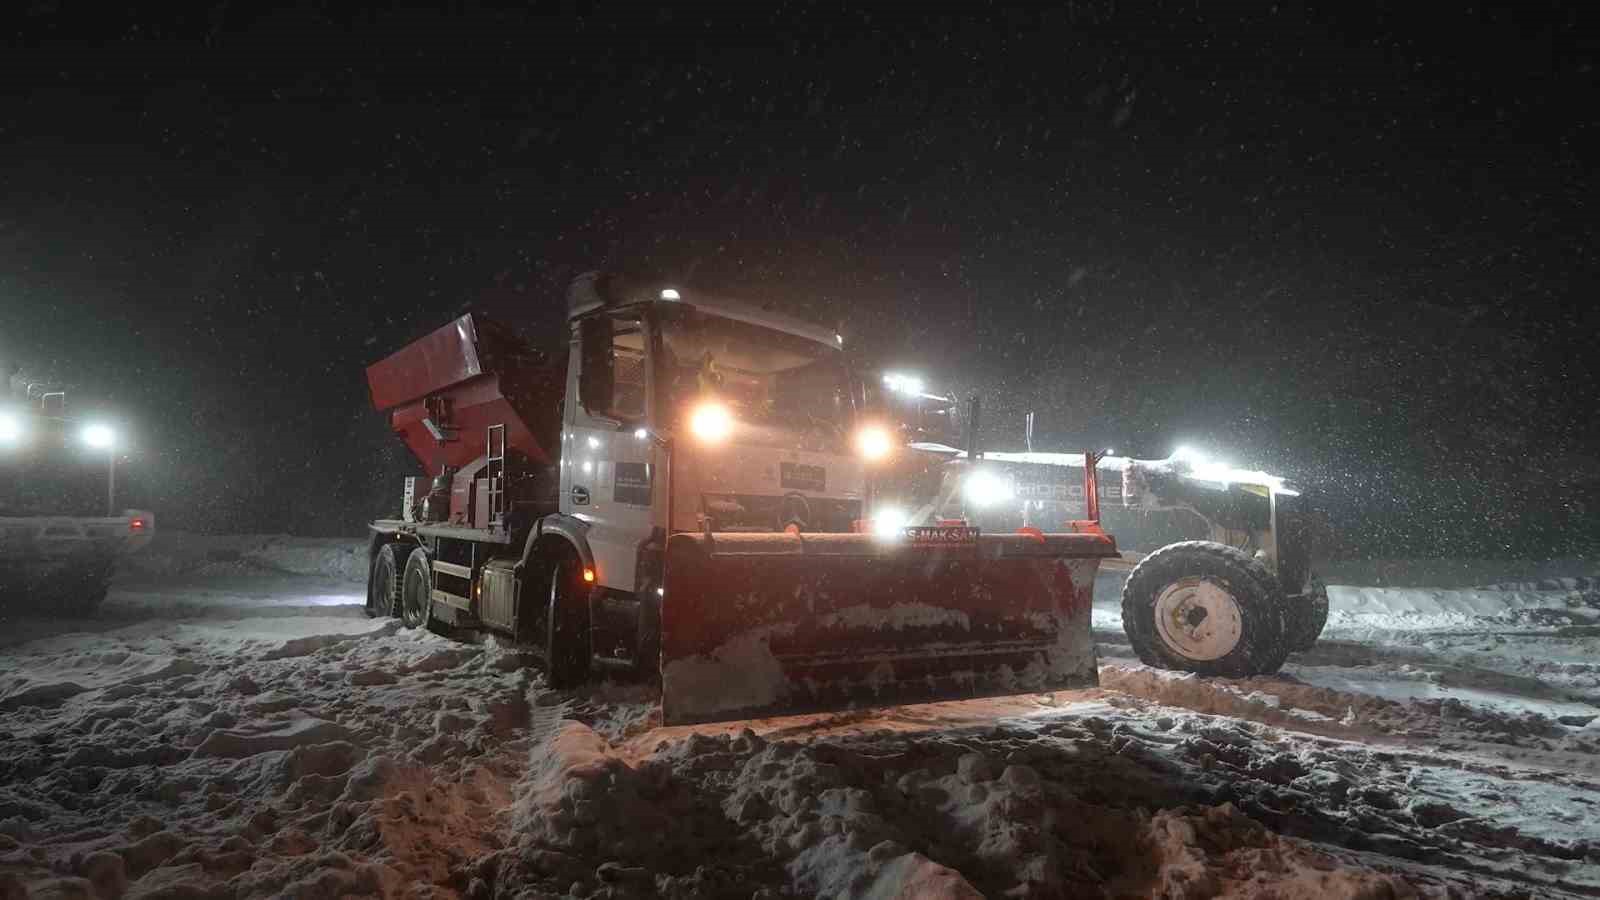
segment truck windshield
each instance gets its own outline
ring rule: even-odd
[[[740,440],[772,445],[795,446],[821,451],[845,449],[850,408],[847,371],[840,350],[797,335],[701,312],[688,306],[662,310],[660,378],[666,401],[664,406],[675,417],[683,415],[701,400],[714,399],[727,405],[741,425],[755,426],[741,432]]]

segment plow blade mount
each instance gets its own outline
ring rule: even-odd
[[[669,538],[661,616],[661,663],[664,722],[676,724],[769,716],[859,706],[878,706],[1094,686],[1098,682],[1089,608],[1099,560],[1118,555],[1113,540],[1100,534],[984,535],[959,543],[937,545],[883,541],[866,534],[679,534]]]

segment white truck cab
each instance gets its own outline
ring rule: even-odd
[[[850,532],[862,515],[866,476],[849,375],[839,335],[779,314],[729,300],[664,289],[655,295],[589,305],[579,300],[571,311],[572,331],[560,452],[560,511],[586,523],[598,585],[620,591],[646,590],[659,574],[638,571],[639,547],[652,536],[675,532]]]

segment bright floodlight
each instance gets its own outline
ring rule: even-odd
[[[963,493],[967,500],[977,506],[988,506],[1007,501],[1013,498],[1012,486],[1004,479],[992,472],[980,469],[972,472],[966,476],[963,485]]]
[[[639,440],[645,440],[648,436],[648,431],[644,428],[641,427],[636,429],[634,433],[635,438]]]
[[[109,426],[102,424],[91,424],[84,427],[81,432],[81,439],[88,446],[98,449],[108,449],[114,446],[117,439],[116,432]]]
[[[1201,464],[1204,460],[1204,456],[1196,450],[1186,445],[1180,445],[1171,454],[1170,459],[1181,462],[1189,462],[1195,464]]]
[[[891,540],[900,537],[909,521],[909,517],[905,510],[895,507],[887,507],[878,510],[873,517],[871,522],[872,532],[878,539]]]
[[[857,434],[856,441],[857,450],[863,458],[869,461],[879,460],[889,455],[893,448],[893,440],[889,431],[881,426],[873,425],[864,426]]]
[[[883,376],[884,384],[892,391],[912,395],[919,395],[923,392],[924,384],[921,379],[916,377],[897,373],[888,373]]]
[[[660,291],[660,299],[665,300],[681,300],[680,293],[675,289],[667,288]]]
[[[689,422],[689,430],[698,439],[706,443],[717,443],[725,439],[732,430],[733,422],[731,415],[726,407],[714,402],[709,402],[701,405],[692,412]]]
[[[17,442],[22,438],[24,431],[22,420],[17,416],[7,413],[0,413],[0,442],[9,443]]]

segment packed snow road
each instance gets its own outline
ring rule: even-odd
[[[102,615],[92,620],[8,619],[0,631],[0,897],[666,896],[671,897],[1210,897],[1594,896],[1600,893],[1600,606],[1592,581],[1536,582],[1487,591],[1335,588],[1327,638],[1272,678],[1200,680],[1139,666],[1121,636],[1114,572],[1098,584],[1095,623],[1102,654],[1101,689],[693,727],[663,728],[648,688],[620,684],[560,695],[546,690],[524,656],[495,642],[460,643],[363,616],[359,554],[337,543],[264,539],[198,542],[148,560],[119,583]]]

